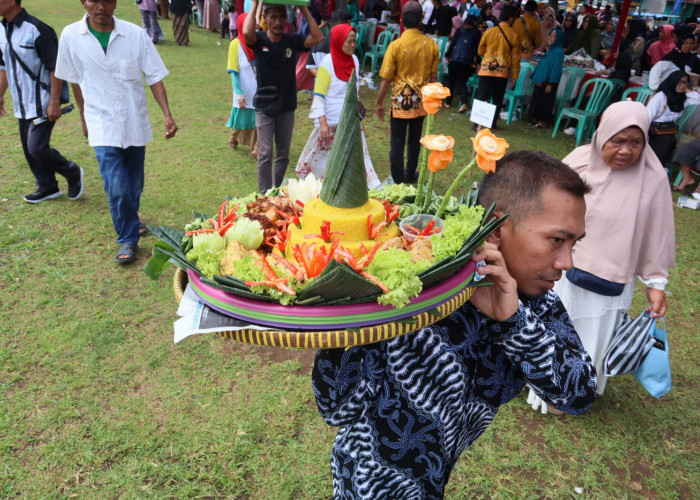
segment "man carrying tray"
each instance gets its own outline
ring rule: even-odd
[[[495,217],[508,213],[510,217],[490,235],[486,243],[472,258],[487,263],[477,271],[493,286],[480,287],[462,308],[430,327],[383,342],[350,348],[318,350],[312,376],[317,405],[327,424],[340,427],[330,456],[335,498],[441,498],[457,457],[487,429],[501,405],[518,395],[527,383],[548,403],[570,414],[581,414],[590,407],[596,394],[596,370],[580,341],[561,302],[552,289],[564,270],[572,268],[572,247],[584,235],[585,195],[590,189],[575,172],[553,157],[537,152],[521,151],[504,157],[484,179],[478,198],[482,207],[496,203]]]
[[[289,152],[294,124],[294,112],[297,106],[296,93],[296,64],[299,51],[306,51],[314,45],[323,41],[323,35],[306,6],[302,6],[301,10],[309,26],[310,33],[308,37],[297,34],[285,34],[286,9],[285,5],[266,3],[263,6],[264,19],[267,24],[267,31],[255,31],[255,15],[248,15],[243,26],[243,37],[255,56],[257,90],[254,100],[258,138],[258,191],[263,194],[273,186],[281,186],[289,161]],[[257,12],[258,0],[252,0],[250,13]],[[273,138],[275,143],[274,174],[273,173]]]

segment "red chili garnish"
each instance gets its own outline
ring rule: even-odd
[[[435,224],[435,221],[436,220],[432,219],[421,233],[421,235],[426,236],[430,234],[432,229]]]
[[[214,229],[200,229],[198,230],[191,231],[184,233],[188,236],[191,236],[199,234],[209,233],[213,233],[217,231]]]
[[[382,221],[379,225],[375,227],[373,223],[372,215],[368,215],[367,219],[368,233],[369,239],[374,239],[380,235],[380,231],[387,225],[387,221]]]
[[[330,231],[331,221],[323,221],[320,228],[321,234],[309,234],[305,235],[305,239],[314,238],[319,238],[323,240],[323,241],[327,243],[331,241],[331,237],[335,234],[340,235],[344,235],[344,232]]]

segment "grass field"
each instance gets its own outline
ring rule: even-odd
[[[172,289],[172,268],[156,283],[140,271],[150,254],[153,237],[142,240],[137,264],[118,268],[113,260],[117,247],[94,155],[81,134],[77,112],[58,121],[52,145],[86,169],[85,194],[77,203],[63,198],[31,207],[21,197],[33,191],[33,179],[22,153],[14,117],[0,118],[0,458],[0,498],[178,498],[201,497],[322,499],[332,495],[328,455],[335,432],[318,415],[310,384],[311,351],[290,351],[246,346],[211,335],[190,338],[175,346],[172,341],[176,307]],[[614,378],[589,412],[579,418],[542,416],[527,407],[524,394],[502,409],[492,426],[461,458],[451,478],[447,498],[694,498],[700,489],[698,362],[700,212],[676,209],[677,267],[672,270],[667,320],[674,380],[673,392],[659,401],[652,398],[629,376]],[[161,22],[168,41],[157,46],[172,75],[164,80],[179,132],[173,140],[165,141],[161,114],[148,94],[156,139],[147,147],[146,181],[140,213],[147,223],[183,227],[194,210],[212,213],[226,195],[243,195],[256,189],[256,165],[244,149],[230,150],[225,125],[231,106],[230,78],[225,71],[228,42],[193,26],[190,47],[177,47],[172,41],[170,21]],[[516,123],[500,132],[514,149],[542,149],[561,158],[575,146],[572,138]],[[440,174],[436,190],[442,193],[470,153],[470,124],[464,116],[443,109],[437,116],[435,131],[456,137],[456,161]],[[25,0],[24,7],[59,30],[83,15],[79,0]],[[371,153],[380,177],[388,176],[389,127],[371,116],[365,122]],[[300,98],[289,175],[310,132],[309,103]],[[116,15],[140,24],[139,12],[133,2],[120,2]],[[363,86],[361,98],[370,110],[376,94]],[[645,305],[640,294],[632,308],[635,315]]]

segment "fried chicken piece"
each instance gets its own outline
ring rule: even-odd
[[[413,242],[410,247],[410,252],[412,256],[413,262],[415,263],[421,260],[428,260],[432,259],[432,246],[430,238],[422,237],[417,237]]]
[[[385,241],[381,246],[379,250],[386,250],[390,248],[396,248],[402,250],[406,250],[406,240],[402,236],[398,236]]]

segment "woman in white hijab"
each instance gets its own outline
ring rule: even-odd
[[[610,105],[602,117],[592,143],[576,149],[562,160],[577,172],[593,189],[586,196],[586,236],[574,246],[573,269],[566,272],[554,289],[561,299],[583,344],[595,363],[598,379],[598,393],[602,394],[606,384],[603,368],[603,358],[621,314],[629,309],[632,301],[636,275],[646,286],[646,293],[650,306],[646,309],[654,317],[663,317],[667,308],[665,292],[669,267],[675,266],[675,238],[671,195],[666,174],[655,154],[647,144],[650,121],[646,108],[639,102],[625,101]]]

